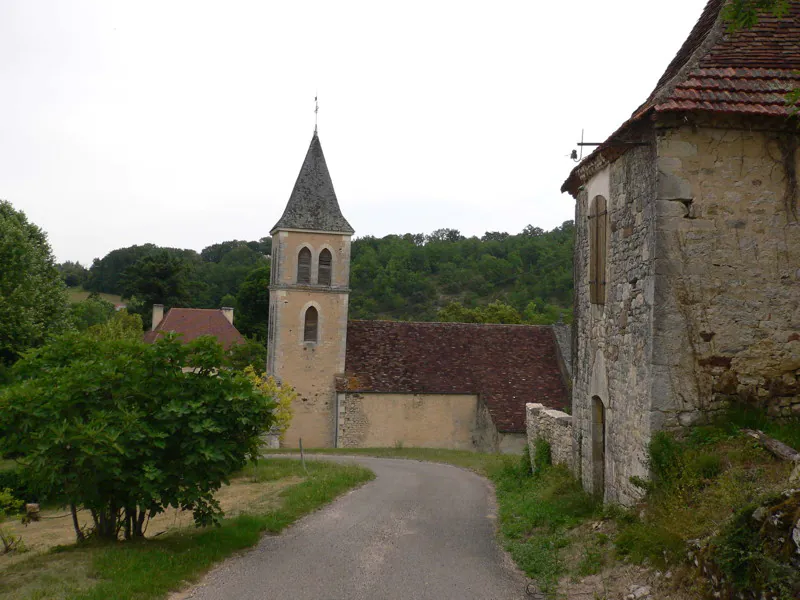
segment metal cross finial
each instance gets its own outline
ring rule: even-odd
[[[317,133],[318,119],[318,109],[319,111],[318,98],[316,94],[315,96],[315,128],[314,132],[316,136]]]

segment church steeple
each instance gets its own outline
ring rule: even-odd
[[[342,214],[339,206],[316,129],[312,140],[284,213],[272,229],[271,233],[280,230],[303,230],[347,234],[351,235],[355,232]]]

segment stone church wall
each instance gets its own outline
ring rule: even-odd
[[[576,454],[575,470],[586,489],[603,495],[606,501],[630,504],[640,498],[640,491],[629,482],[632,476],[647,477],[646,447],[650,437],[650,385],[651,329],[655,282],[655,217],[654,202],[656,178],[654,144],[635,147],[594,176],[580,192],[576,203],[575,282],[575,315],[573,353],[573,441]],[[608,206],[606,297],[605,305],[590,305],[589,284],[589,202],[597,195],[605,196]]]
[[[799,133],[768,131],[761,123],[734,124],[711,120],[658,132],[659,167],[657,253],[656,268],[660,277],[655,296],[654,377],[655,425],[671,427],[699,422],[736,399],[766,407],[772,416],[800,415],[800,226],[798,222],[798,173],[800,169]]]
[[[277,257],[272,267],[276,274],[270,287],[270,315],[268,349],[268,371],[295,388],[299,398],[293,403],[294,415],[283,442],[286,447],[297,448],[301,435],[305,447],[332,447],[334,443],[335,406],[336,394],[333,374],[344,371],[348,307],[350,243],[349,236],[308,232],[292,232],[280,231],[273,236],[273,256]],[[324,247],[333,253],[332,286],[316,286],[318,255]],[[308,246],[312,254],[312,282],[308,285],[296,285],[297,261],[298,253],[303,246]],[[318,342],[303,342],[305,310],[312,305],[319,311]]]
[[[339,393],[337,447],[347,448],[368,447],[421,447],[474,450],[473,438],[480,433],[476,431],[479,401],[477,395],[461,395],[353,393]]]

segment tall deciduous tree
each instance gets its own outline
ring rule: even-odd
[[[69,327],[67,312],[68,307],[64,283],[56,268],[46,235],[38,226],[29,222],[23,212],[15,210],[9,202],[0,199],[0,364],[13,362],[27,349],[44,343],[47,339]]]

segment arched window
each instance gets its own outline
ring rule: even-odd
[[[590,302],[593,304],[604,305],[606,296],[606,259],[608,216],[606,198],[598,195],[591,201],[589,217],[589,242],[590,246],[589,261]]]
[[[298,256],[297,279],[297,283],[310,283],[311,273],[311,252],[307,247],[303,247],[299,252]]]
[[[306,310],[304,324],[304,342],[317,342],[318,332],[318,310],[312,306]]]
[[[318,284],[330,286],[332,278],[332,257],[331,252],[327,249],[323,249],[320,253],[319,257],[318,274]]]

